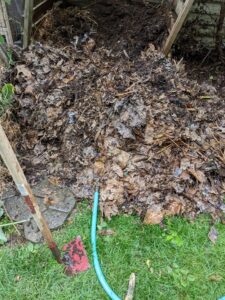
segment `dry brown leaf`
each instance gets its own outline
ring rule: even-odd
[[[221,275],[217,274],[212,274],[214,275],[209,276],[209,280],[211,281],[218,282],[222,281],[224,279]]]
[[[111,168],[112,168],[113,172],[120,177],[123,177],[123,172],[120,166],[115,164],[113,164]]]
[[[59,186],[61,182],[61,181],[59,177],[52,176],[48,178],[48,180],[51,184],[55,186]]]
[[[18,74],[13,83],[16,87],[15,102],[21,104],[15,107],[21,129],[11,135],[12,126],[8,126],[8,134],[18,153],[31,181],[48,173],[60,178],[66,183],[71,183],[73,191],[78,198],[92,198],[94,189],[94,174],[101,176],[102,196],[106,215],[118,213],[118,207],[127,212],[136,211],[140,214],[147,207],[151,208],[155,204],[160,203],[163,208],[167,207],[167,213],[162,208],[156,212],[159,220],[165,214],[171,215],[185,212],[190,217],[202,211],[212,212],[212,206],[220,205],[221,197],[225,188],[221,186],[224,174],[224,103],[215,95],[215,91],[209,92],[203,87],[188,79],[184,73],[177,74],[177,65],[168,60],[152,45],[147,46],[144,37],[147,33],[140,28],[153,28],[153,38],[160,40],[158,28],[160,21],[156,26],[151,12],[144,20],[145,24],[136,21],[135,17],[148,8],[141,5],[135,7],[133,1],[128,2],[125,19],[131,10],[135,25],[127,29],[128,23],[123,23],[124,32],[115,23],[107,37],[96,29],[96,34],[90,36],[88,30],[95,30],[95,24],[103,24],[103,15],[91,11],[95,6],[90,6],[90,16],[79,17],[80,12],[61,9],[54,11],[60,23],[65,25],[65,32],[69,32],[66,38],[50,16],[45,19],[51,22],[43,36],[45,43],[33,44],[22,53],[19,65],[14,67],[13,74]],[[174,194],[175,189],[176,195],[189,200],[182,205],[170,199],[166,199],[165,195]],[[213,95],[206,101],[198,101],[201,95]],[[125,9],[123,1],[116,3],[117,8]],[[209,185],[205,184],[207,174],[212,174]],[[84,149],[93,147],[96,157]],[[76,113],[71,123],[68,117],[70,113]],[[115,8],[112,0],[109,7],[99,7],[106,9]],[[77,37],[76,49],[71,45]],[[165,27],[164,19],[160,19],[162,23],[160,29]],[[130,31],[132,36],[132,46],[129,39]],[[124,58],[125,51],[131,59]],[[85,29],[87,36],[80,33]],[[96,20],[90,21],[91,15]],[[117,36],[121,38],[118,44]]]
[[[190,169],[188,170],[190,174],[194,176],[200,183],[203,183],[207,181],[207,179],[205,175],[202,171],[198,170]]]
[[[164,216],[164,212],[161,206],[162,205],[154,205],[154,206],[148,209],[145,216],[143,223],[147,225],[152,224],[160,224],[162,221]]]
[[[45,205],[49,205],[47,206],[53,205],[57,203],[56,201],[46,196],[45,196],[43,201]]]
[[[124,196],[124,185],[122,181],[114,178],[110,178],[112,179],[108,179],[103,187],[102,186],[101,193],[101,197],[102,201],[106,202],[107,201],[112,201],[117,204],[119,205],[123,203],[125,201]]]
[[[74,80],[75,76],[76,75],[73,75],[68,78],[64,78],[62,81],[66,84],[67,84],[72,81]]]
[[[103,209],[103,213],[106,218],[110,220],[112,216],[118,215],[119,212],[118,207],[114,202],[109,202],[105,203],[106,204],[99,206]]]
[[[32,85],[28,85],[25,89],[24,93],[27,94],[33,95],[34,89]]]
[[[181,214],[181,213],[183,209],[183,203],[178,199],[173,198],[175,199],[171,202],[169,204],[165,210],[165,216],[172,216]]]
[[[151,122],[149,122],[146,127],[145,132],[145,143],[150,145],[151,144],[153,143],[154,137],[154,126],[153,121]]]
[[[24,74],[23,75],[27,80],[32,78],[32,74],[28,67],[25,66],[27,65],[18,65],[16,66],[17,74],[17,78],[20,74]]]
[[[114,235],[117,233],[113,230],[109,229],[102,229],[104,230],[99,230],[98,233],[99,235],[106,236],[110,235]]]
[[[127,166],[128,162],[130,158],[130,154],[129,153],[122,150],[117,149],[119,150],[115,158],[114,157],[115,162],[117,162],[119,166],[123,169],[125,169]]]
[[[101,161],[95,161],[94,166],[94,173],[99,176],[103,176],[103,175],[105,171],[105,164]]]

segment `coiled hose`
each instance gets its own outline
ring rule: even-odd
[[[94,265],[95,271],[98,279],[102,287],[105,291],[108,296],[113,300],[121,300],[113,291],[110,287],[106,280],[101,268],[98,257],[97,250],[96,235],[97,223],[98,209],[99,195],[99,191],[97,186],[94,196],[94,202],[92,214],[92,218],[91,235],[92,252]]]

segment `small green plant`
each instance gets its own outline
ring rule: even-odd
[[[1,34],[0,37],[0,45],[3,45],[5,42],[5,40],[3,36]]]
[[[9,66],[14,65],[13,53],[12,49],[11,49],[8,47],[7,47],[5,39],[3,35],[0,35],[0,46],[4,46],[2,47],[6,49],[6,50],[4,54],[5,57],[5,61],[7,61]]]
[[[180,247],[182,246],[184,242],[183,241],[181,237],[180,237],[176,231],[169,231],[171,232],[167,235],[166,236],[166,241],[168,241],[172,243],[172,244],[177,246]]]
[[[174,246],[179,247],[183,246],[184,242],[184,241],[181,236],[179,232],[178,230],[177,232],[177,228],[175,229],[174,230],[173,225],[171,219],[167,219],[166,222],[167,226],[165,230],[164,231],[163,235],[166,241],[170,243]]]
[[[12,84],[8,83],[7,82],[0,90],[0,115],[1,117],[4,113],[10,106],[12,102],[14,93],[14,86]]]
[[[196,281],[196,277],[191,274],[189,270],[182,268],[180,268],[175,262],[170,268],[168,265],[167,270],[168,273],[172,278],[175,286],[180,287],[180,286],[185,288],[186,287],[195,281]]]

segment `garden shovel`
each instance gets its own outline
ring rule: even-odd
[[[72,241],[64,246],[63,249],[65,252],[64,257],[62,257],[59,249],[53,239],[50,229],[41,212],[37,202],[28,183],[21,167],[12,148],[8,139],[1,125],[0,126],[0,154],[11,175],[18,190],[29,208],[32,215],[38,227],[41,232],[43,237],[57,262],[65,264],[65,273],[68,275],[72,275],[80,272],[85,271],[89,268],[89,264],[87,256],[83,245],[80,237],[77,237]]]

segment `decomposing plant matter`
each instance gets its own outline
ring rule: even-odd
[[[225,208],[223,200],[225,190],[225,133],[224,100],[219,98],[212,87],[207,85],[199,85],[194,81],[187,79],[186,74],[156,49],[165,33],[166,24],[160,11],[149,9],[139,4],[128,4],[124,1],[97,3],[89,12],[76,14],[76,8],[71,19],[71,10],[57,10],[44,22],[51,23],[50,30],[41,33],[41,39],[21,54],[21,58],[14,69],[17,108],[16,115],[22,133],[17,150],[30,179],[37,180],[44,175],[53,176],[71,187],[77,197],[84,198],[92,196],[95,177],[99,177],[101,186],[101,209],[105,216],[110,217],[122,211],[141,215],[147,213],[145,223],[160,222],[165,215],[184,214],[193,217],[200,212],[207,211],[218,217]],[[106,9],[105,14],[96,12],[101,5]],[[143,14],[142,20],[139,13]]]

